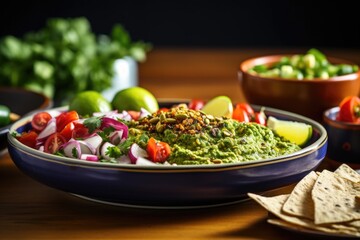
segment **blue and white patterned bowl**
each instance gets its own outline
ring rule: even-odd
[[[248,192],[263,192],[291,184],[298,181],[311,171],[317,168],[325,156],[327,148],[327,134],[322,125],[308,118],[292,113],[271,108],[266,108],[265,114],[277,118],[304,122],[313,125],[313,135],[308,145],[299,151],[289,155],[270,159],[233,164],[185,166],[153,166],[119,165],[84,161],[47,154],[25,146],[12,136],[11,132],[15,131],[22,132],[28,127],[31,116],[20,120],[13,125],[8,136],[9,145],[8,150],[13,161],[21,171],[40,182],[56,189],[88,199],[100,202],[123,206],[131,206],[155,208],[193,208],[223,205],[241,201],[245,199]],[[254,106],[254,110],[259,110],[259,106]]]

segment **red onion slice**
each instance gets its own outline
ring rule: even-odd
[[[100,153],[101,157],[108,160],[112,159],[106,154],[108,148],[110,147],[114,147],[116,146],[108,142],[106,142],[101,146]]]
[[[142,149],[138,144],[134,143],[130,146],[130,149],[128,155],[130,159],[132,164],[136,164],[139,157],[140,159],[140,157],[144,158],[148,157],[146,150]]]
[[[81,154],[81,155],[80,159],[90,161],[97,162],[99,159],[97,155],[89,154]]]
[[[105,128],[111,127],[115,129],[116,131],[123,130],[122,139],[126,139],[128,136],[128,126],[123,123],[111,118],[104,117],[102,120],[102,125],[101,123],[100,129],[103,130]]]
[[[81,149],[79,141],[78,141],[74,139],[70,139],[67,143],[63,144],[60,148],[63,149],[64,155],[71,158],[80,158],[81,154]]]
[[[51,119],[50,119],[48,123],[47,124],[47,125],[39,134],[37,138],[37,141],[41,141],[40,142],[52,134],[54,134],[56,131],[56,120],[57,119],[53,118]]]
[[[97,148],[98,149],[100,146],[103,140],[102,139],[98,134],[94,134],[89,137],[83,140],[85,142],[92,147],[91,148],[91,149],[95,149],[95,153]]]
[[[157,164],[145,158],[141,157],[139,157],[136,162],[136,165],[143,166],[150,166],[157,165]]]

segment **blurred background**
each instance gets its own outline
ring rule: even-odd
[[[25,1],[21,2],[14,0],[1,7],[0,22],[0,38],[10,35],[20,38],[30,31],[37,31],[44,27],[48,18],[70,18],[85,17],[89,22],[93,33],[97,35],[104,34],[110,35],[114,25],[120,23],[128,31],[132,41],[141,41],[151,44],[152,48],[146,55],[146,61],[140,61],[138,67],[138,84],[150,90],[156,96],[162,98],[174,97],[174,89],[176,89],[176,97],[183,98],[197,97],[207,99],[217,95],[224,94],[237,101],[245,101],[237,80],[237,73],[241,62],[248,58],[264,55],[289,53],[304,53],[310,48],[317,48],[326,55],[349,60],[360,65],[360,20],[357,8],[348,0],[330,2],[308,1],[237,1],[233,0],[203,1],[163,1],[159,0],[145,1],[94,1],[88,0],[68,1]],[[67,82],[63,81],[63,86],[69,90],[62,95],[70,96],[75,93],[74,89],[85,89],[80,86],[71,87],[68,82],[77,82],[70,80]],[[59,80],[55,75],[54,81],[59,84]],[[102,87],[102,84],[93,84],[92,86]],[[203,85],[207,85],[207,91],[203,91]],[[55,86],[56,91],[63,88]]]
[[[145,1],[94,1],[88,0],[66,1],[8,1],[6,5],[1,7],[0,22],[0,36],[11,34],[16,36],[20,36],[29,31],[37,30],[44,26],[47,19],[51,17],[75,17],[84,16],[88,18],[95,33],[108,34],[115,23],[121,23],[130,33],[134,40],[142,40],[150,42],[156,47],[291,47],[360,48],[360,20],[358,16],[358,10],[351,1],[330,1],[319,2],[315,5],[314,1],[237,1],[233,0],[203,1],[163,1],[159,0]]]

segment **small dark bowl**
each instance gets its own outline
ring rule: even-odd
[[[272,55],[248,59],[241,63],[238,76],[241,88],[246,99],[250,104],[263,105],[297,113],[321,122],[323,112],[329,108],[337,106],[339,102],[347,96],[353,95],[358,96],[360,88],[360,71],[350,74],[323,79],[316,78],[312,80],[287,79],[278,77],[264,77],[249,73],[249,69],[260,64],[270,65],[274,63],[279,62],[282,57],[292,55]],[[355,64],[346,60],[328,57],[329,61],[334,64],[338,64],[345,63],[354,65]]]
[[[8,107],[11,112],[15,113],[21,117],[25,116],[26,114],[30,114],[37,110],[46,109],[52,107],[52,101],[46,96],[42,94],[20,88],[0,87],[0,105],[4,105]],[[6,148],[7,144],[7,140],[6,136],[11,126],[11,124],[0,128],[0,152]]]
[[[360,124],[356,124],[352,123],[337,121],[336,118],[339,111],[339,107],[335,107],[325,111],[323,115],[324,123],[326,129],[328,134],[328,145],[327,158],[334,164],[340,165],[341,163],[345,163],[354,168],[355,169],[360,169]]]

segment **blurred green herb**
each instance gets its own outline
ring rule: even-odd
[[[48,96],[56,100],[68,100],[78,92],[86,90],[95,90],[100,92],[110,87],[112,79],[114,75],[113,68],[113,64],[115,60],[126,56],[130,56],[139,62],[145,61],[147,52],[151,50],[151,45],[142,41],[134,42],[131,39],[129,34],[121,24],[114,24],[111,35],[101,35],[97,36],[92,32],[89,21],[85,18],[76,18],[70,19],[54,18],[48,20],[46,26],[37,32],[29,32],[22,38],[17,38],[13,36],[6,36],[0,40],[0,85],[22,87],[44,93]]]

